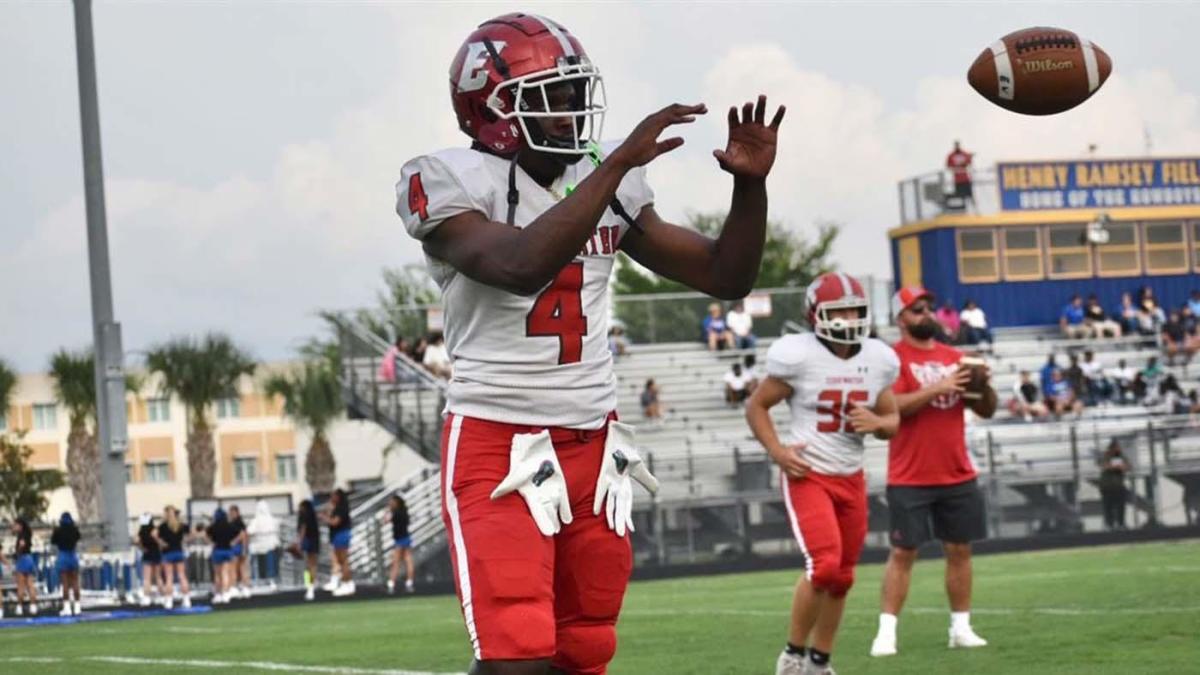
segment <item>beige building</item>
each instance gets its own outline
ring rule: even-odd
[[[312,436],[282,415],[282,399],[266,397],[261,391],[265,375],[297,364],[285,362],[261,365],[254,377],[244,377],[238,387],[238,397],[218,401],[208,412],[213,428],[217,467],[214,489],[216,497],[247,497],[290,494],[294,504],[309,494],[304,473],[305,455]],[[132,518],[145,511],[157,513],[169,503],[184,508],[190,493],[186,446],[186,412],[181,401],[161,395],[156,378],[148,377],[140,390],[127,395],[129,445],[126,460],[128,512]],[[375,423],[340,418],[328,432],[336,461],[339,486],[377,478],[390,483],[428,464]],[[55,468],[65,471],[69,422],[68,411],[55,401],[52,378],[42,373],[20,375],[10,409],[0,419],[0,430],[26,430],[25,443],[34,449],[31,463],[36,468]],[[63,487],[52,495],[48,512],[52,516],[66,510],[75,511],[71,489]]]

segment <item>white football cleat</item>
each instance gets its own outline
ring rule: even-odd
[[[887,635],[880,633],[873,640],[870,650],[870,656],[875,657],[891,656],[897,654],[897,642],[895,634]]]
[[[950,629],[948,633],[949,637],[948,648],[974,648],[986,646],[988,642],[979,636],[969,627],[957,629]]]
[[[336,597],[343,597],[355,595],[356,589],[355,582],[351,581],[340,585],[332,594]]]
[[[807,662],[807,658],[797,654],[791,654],[784,650],[780,654],[777,660],[775,675],[805,675],[805,670]]]

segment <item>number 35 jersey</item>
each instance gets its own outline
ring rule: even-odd
[[[863,463],[863,436],[853,432],[848,413],[856,404],[873,408],[880,392],[891,387],[899,372],[899,361],[893,349],[880,340],[868,338],[855,355],[848,359],[837,358],[813,333],[787,335],[772,343],[767,355],[767,374],[788,384],[794,391],[788,402],[791,413],[791,438],[784,443],[804,442],[807,446],[802,455],[818,473],[830,475],[851,475],[861,470]]]
[[[548,286],[532,296],[522,296],[475,281],[438,258],[425,254],[430,274],[442,290],[446,345],[454,367],[447,394],[447,412],[513,424],[596,429],[616,407],[616,382],[607,340],[609,317],[609,282],[617,248],[629,225],[607,208],[596,224],[592,237]],[[507,221],[510,160],[469,149],[448,149],[415,158],[403,166],[397,188],[397,210],[411,236],[421,241],[449,217],[475,210],[498,224]],[[522,229],[554,205],[595,168],[586,157],[565,169],[564,175],[545,189],[516,166],[515,184],[520,196],[512,225]],[[626,174],[615,195],[633,219],[654,200],[642,167]]]

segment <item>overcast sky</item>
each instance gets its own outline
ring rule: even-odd
[[[555,18],[578,36],[605,76],[610,106],[605,136],[620,138],[643,116],[670,102],[704,102],[717,112],[684,130],[687,145],[649,167],[660,213],[681,220],[687,211],[725,208],[731,183],[709,154],[724,142],[723,109],[763,92],[789,107],[770,184],[771,216],[806,234],[819,219],[845,223],[835,258],[850,273],[890,274],[885,231],[897,224],[896,180],[939,167],[956,137],[986,166],[999,159],[1078,157],[1094,142],[1103,156],[1141,155],[1147,128],[1156,154],[1200,153],[1200,65],[1194,46],[1200,11],[1197,3],[1157,4],[571,4],[201,3],[97,2],[94,11],[100,106],[116,311],[128,349],[140,349],[177,333],[225,329],[261,359],[281,358],[318,327],[313,310],[370,304],[384,267],[420,261],[419,251],[394,213],[393,183],[404,160],[439,147],[464,145],[447,98],[447,68],[458,45],[478,22],[518,7]],[[0,4],[0,356],[23,370],[42,369],[56,347],[85,347],[91,339],[72,10],[68,0],[8,1]],[[1114,75],[1087,105],[1053,118],[1025,118],[996,109],[968,88],[964,73],[979,52],[999,36],[1030,24],[1068,27],[1103,47],[1114,60]]]

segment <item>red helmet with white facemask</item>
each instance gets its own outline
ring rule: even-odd
[[[821,275],[807,287],[807,318],[817,336],[828,341],[844,344],[861,344],[868,336],[872,327],[868,301],[862,286],[857,280],[846,274],[832,272]],[[857,309],[857,318],[834,317],[832,312],[844,309]]]
[[[461,131],[498,156],[510,157],[523,147],[562,155],[565,162],[575,161],[589,152],[589,146],[599,141],[606,107],[603,83],[598,70],[589,60],[579,41],[562,26],[548,19],[534,14],[511,13],[483,22],[463,43],[452,62],[449,73],[452,102]],[[574,122],[573,138],[550,137],[543,132],[536,118],[563,117],[567,111]],[[565,84],[573,89],[569,105],[554,110],[549,91]]]

